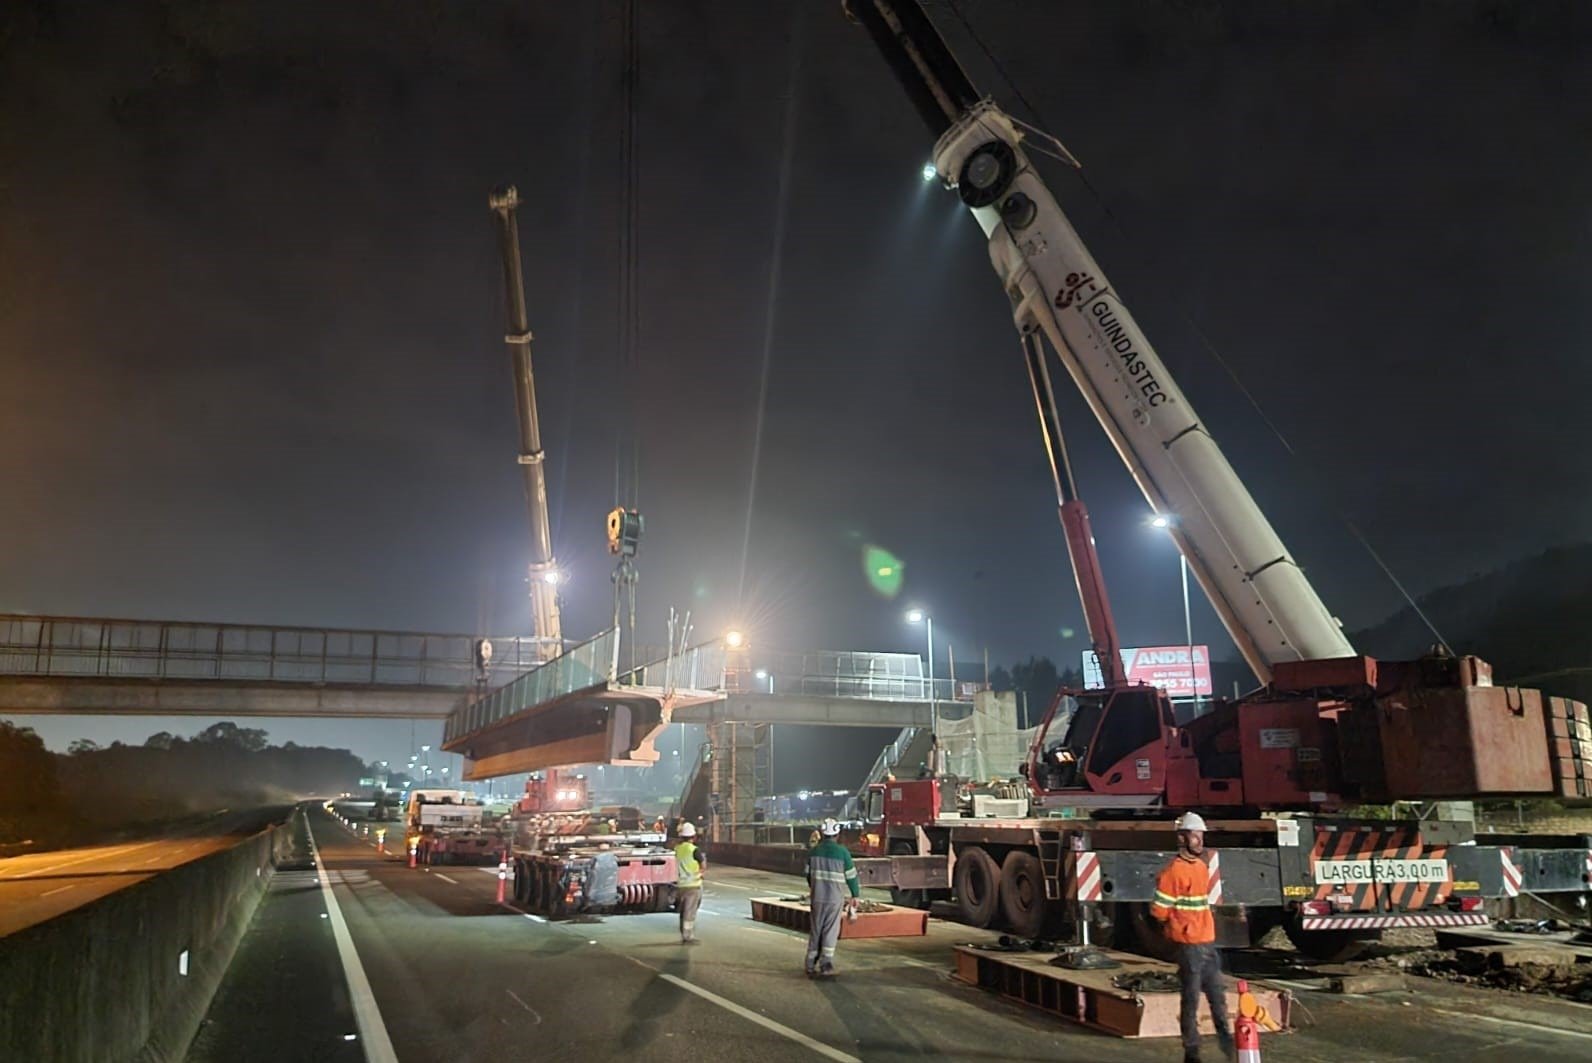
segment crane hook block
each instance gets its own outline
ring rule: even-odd
[[[610,553],[616,556],[627,557],[635,557],[643,529],[643,517],[639,512],[618,507],[608,513],[607,524],[607,534]]]

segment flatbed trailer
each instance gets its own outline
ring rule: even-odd
[[[1206,836],[1219,943],[1228,947],[1248,946],[1279,925],[1304,953],[1323,960],[1347,959],[1386,928],[1481,926],[1490,920],[1486,903],[1527,893],[1554,895],[1585,911],[1592,868],[1592,836],[1489,840],[1465,821],[1372,819],[1321,815],[1280,814],[1250,819],[1209,819]],[[890,888],[898,902],[926,906],[933,900],[952,900],[962,921],[981,927],[1000,926],[1028,938],[1086,930],[1101,944],[1133,941],[1150,955],[1166,954],[1166,944],[1149,912],[1159,871],[1177,852],[1173,820],[1146,813],[1134,818],[978,818],[941,812],[936,779],[885,783],[869,797],[871,852],[856,861],[863,884]]]

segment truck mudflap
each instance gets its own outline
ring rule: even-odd
[[[1375,930],[1401,928],[1422,927],[1483,926],[1490,924],[1491,917],[1482,911],[1463,912],[1443,911],[1412,911],[1408,912],[1377,914],[1350,913],[1321,916],[1301,916],[1301,929],[1309,931],[1344,930]]]

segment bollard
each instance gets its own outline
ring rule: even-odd
[[[509,868],[507,851],[505,850],[498,867],[497,903],[501,905],[505,903],[506,886]]]

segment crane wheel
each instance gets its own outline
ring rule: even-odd
[[[982,847],[973,846],[958,849],[954,879],[955,901],[960,921],[978,928],[987,928],[993,923],[999,909],[1001,874],[993,858]]]
[[[1001,913],[1008,928],[1014,933],[1024,938],[1035,938],[1042,935],[1047,917],[1047,903],[1042,868],[1036,855],[1023,849],[1015,849],[1007,854],[1001,866],[999,896]]]
[[[1340,963],[1353,959],[1370,944],[1380,939],[1381,931],[1327,930],[1306,931],[1299,927],[1297,918],[1290,918],[1284,922],[1285,933],[1300,953],[1317,962],[1330,963]]]

